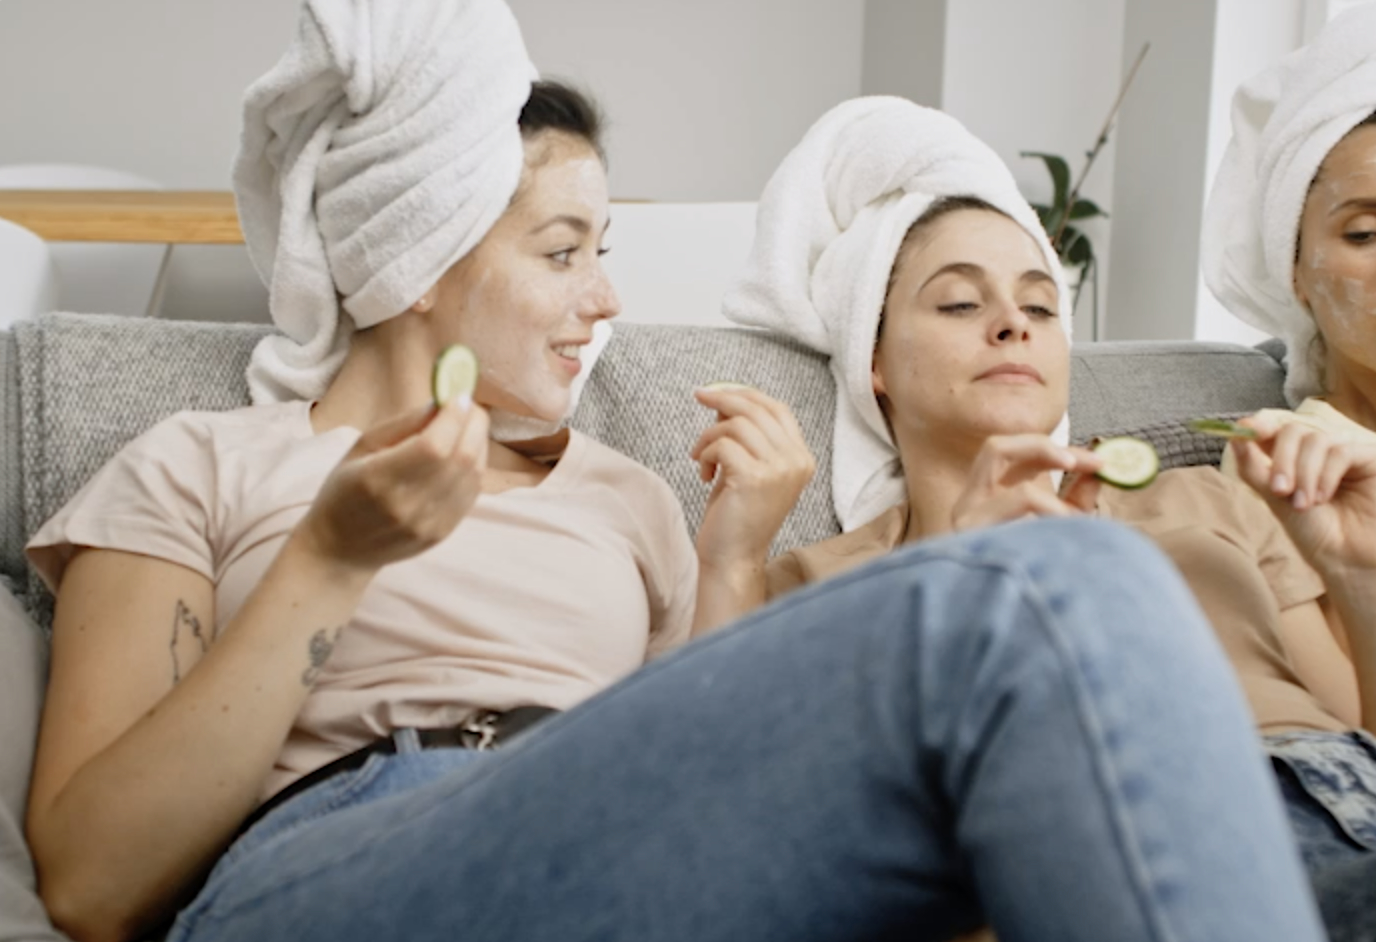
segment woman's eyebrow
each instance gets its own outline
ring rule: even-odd
[[[958,274],[974,279],[985,279],[985,270],[977,264],[966,262],[954,262],[946,265],[936,271],[924,282],[919,290],[923,289],[933,281],[944,274]]]
[[[1040,269],[1029,269],[1022,274],[1019,280],[1026,283],[1037,282],[1045,282],[1055,286],[1055,280],[1047,271]]]
[[[560,224],[566,225],[581,234],[586,234],[591,231],[592,226],[587,220],[579,216],[568,214],[562,214],[553,217],[531,230],[530,234],[535,235]]]
[[[1330,216],[1337,215],[1350,209],[1357,208],[1372,210],[1376,210],[1376,196],[1365,196],[1350,199],[1331,210]]]

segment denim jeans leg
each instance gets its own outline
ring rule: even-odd
[[[244,857],[185,931],[189,940],[500,940],[504,942],[810,942],[944,939],[989,917],[1003,941],[1318,942],[1322,934],[1277,795],[1228,665],[1178,575],[1149,543],[1121,527],[1094,521],[1035,521],[924,544],[769,607],[735,627],[663,659],[478,764],[295,829],[266,855]]]

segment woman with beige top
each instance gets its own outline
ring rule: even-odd
[[[1285,340],[1288,397],[1295,411],[1267,410],[1258,419],[1281,430],[1278,448],[1299,451],[1311,440],[1327,439],[1359,451],[1376,447],[1376,7],[1366,3],[1335,19],[1314,42],[1240,86],[1233,107],[1234,134],[1207,206],[1203,245],[1204,273],[1209,286],[1235,316]],[[1307,862],[1325,906],[1348,906],[1351,928],[1332,932],[1334,939],[1376,939],[1376,743],[1368,735],[1321,728],[1268,739]],[[1376,647],[1369,635],[1349,625],[1336,638],[1354,664],[1358,691],[1344,694],[1354,705],[1352,726],[1372,730],[1376,710]],[[1272,510],[1284,521],[1313,500],[1312,488],[1299,482],[1289,500],[1271,499]],[[1224,474],[1254,479],[1258,471],[1231,449],[1224,455]],[[1373,582],[1372,573],[1357,572],[1326,579],[1331,593],[1342,593],[1346,582]]]
[[[767,547],[812,469],[788,410],[751,390],[701,391],[699,401],[725,418],[696,452],[716,482],[695,546],[668,486],[629,460],[561,426],[592,355],[586,349],[618,304],[598,261],[610,216],[595,119],[582,97],[534,78],[510,12],[497,0],[310,0],[289,55],[249,92],[236,187],[251,253],[270,286],[278,334],[256,349],[248,378],[256,405],[232,412],[176,414],[128,446],[32,539],[30,557],[57,592],[49,689],[26,823],[42,896],[57,924],[78,940],[136,938],[172,920],[171,940],[496,940],[522,942],[938,939],[976,924],[976,909],[1021,938],[1315,942],[1322,935],[1222,658],[1177,576],[1146,542],[1109,523],[1041,521],[935,542],[788,601],[680,652],[645,664],[756,601]],[[432,404],[431,364],[454,341],[470,346],[484,367],[473,397]],[[1184,761],[1206,784],[1167,773]],[[1255,864],[1229,867],[1239,846]]]
[[[1207,467],[1168,471],[1139,492],[1110,489],[1094,476],[1101,462],[1092,452],[1068,447],[1057,429],[1067,410],[1070,356],[1056,273],[1037,222],[1014,203],[972,197],[929,160],[888,167],[869,190],[834,185],[853,155],[879,151],[907,126],[915,153],[932,119],[908,103],[894,102],[847,124],[833,122],[830,151],[807,138],[783,163],[761,199],[759,230],[748,276],[726,299],[727,314],[744,323],[772,328],[830,354],[840,396],[835,447],[849,443],[851,481],[835,487],[837,513],[855,524],[834,539],[777,557],[759,578],[760,591],[775,599],[886,557],[902,546],[1027,518],[1097,517],[1123,521],[1151,538],[1177,564],[1226,650],[1274,762],[1333,940],[1373,939],[1374,856],[1364,848],[1376,841],[1376,815],[1368,811],[1376,776],[1373,703],[1360,697],[1353,669],[1366,670],[1376,652],[1376,446],[1342,446],[1321,433],[1305,434],[1263,416],[1248,420],[1259,438],[1233,446],[1250,488]],[[1328,805],[1341,815],[1328,833],[1315,835],[1304,821]],[[1257,862],[1238,847],[1228,866],[1245,870]],[[1313,755],[1314,740],[1337,744],[1332,755]],[[808,173],[827,175],[819,186],[798,185]],[[1091,592],[1095,577],[1084,574],[1080,590]],[[1149,728],[1156,719],[1144,713],[1133,722]],[[1186,762],[1176,773],[1199,782]],[[801,236],[796,220],[813,220]]]

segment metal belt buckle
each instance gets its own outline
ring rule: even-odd
[[[477,751],[487,751],[495,748],[498,731],[497,724],[501,717],[500,713],[489,711],[482,711],[475,714],[462,723],[459,728],[464,746]]]

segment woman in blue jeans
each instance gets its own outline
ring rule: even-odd
[[[557,424],[568,410],[581,347],[617,307],[598,260],[609,208],[594,119],[578,95],[531,79],[517,33],[501,3],[310,2],[293,52],[253,91],[237,183],[247,235],[284,333],[256,352],[249,379],[258,405],[231,413],[176,415],[128,447],[30,543],[31,558],[57,589],[52,671],[27,820],[42,895],[56,923],[77,939],[132,939],[172,920],[171,939],[791,940],[940,939],[990,920],[1007,939],[1318,940],[1322,934],[1227,665],[1179,577],[1151,546],[1126,530],[1095,521],[1034,521],[983,529],[905,550],[642,666],[650,657],[716,625],[737,599],[732,585],[778,528],[810,468],[780,406],[707,391],[703,402],[746,418],[718,440],[716,490],[695,549],[688,538],[663,484],[576,434],[517,448],[515,434]],[[485,367],[471,401],[431,404],[430,363],[453,341],[469,344]],[[767,459],[750,450],[756,433],[775,437]]]

